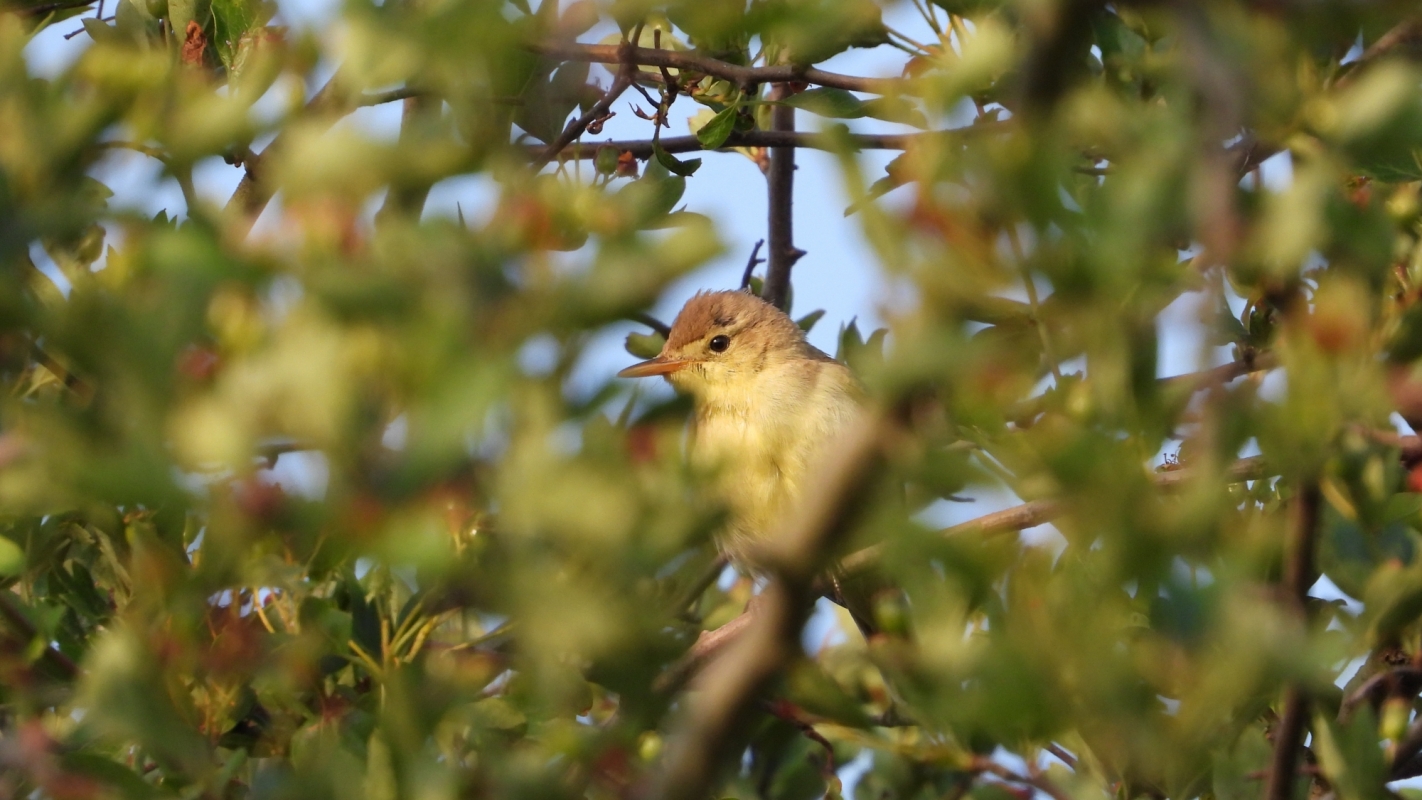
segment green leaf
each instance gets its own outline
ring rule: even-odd
[[[86,33],[96,42],[117,41],[122,38],[121,34],[112,26],[94,17],[85,17],[80,21]]]
[[[804,331],[808,333],[814,326],[826,313],[824,309],[819,309],[808,314],[798,320],[796,324]]]
[[[664,346],[666,341],[664,336],[659,333],[645,334],[633,332],[628,334],[625,341],[625,348],[628,353],[638,358],[649,359],[658,355]]]
[[[1355,711],[1348,723],[1339,723],[1331,714],[1315,713],[1313,729],[1314,740],[1313,747],[1325,775],[1343,800],[1382,800],[1390,795],[1386,788],[1387,770],[1377,736],[1377,720],[1371,707],[1365,703]]]
[[[702,163],[700,158],[683,161],[679,160],[662,148],[659,143],[654,143],[653,150],[656,160],[669,171],[677,176],[688,177],[695,173]]]
[[[584,62],[567,62],[550,74],[541,70],[533,76],[523,95],[523,104],[515,115],[514,120],[525,132],[546,143],[552,142],[560,134],[569,115],[580,103],[589,73],[589,65]]]
[[[735,130],[738,116],[738,106],[730,106],[717,113],[704,125],[695,131],[695,135],[704,148],[713,150],[721,147]]]
[[[920,129],[928,129],[928,122],[926,117],[912,102],[900,97],[880,97],[863,102],[864,115],[876,119],[910,125]]]
[[[212,30],[213,43],[221,63],[230,70],[235,66],[239,47],[243,36],[266,25],[275,13],[275,5],[268,0],[211,0],[211,9],[213,17]]]
[[[827,117],[847,119],[861,118],[869,114],[865,102],[847,90],[831,87],[816,87],[799,93],[777,103],[809,111]]]
[[[22,572],[25,566],[25,554],[22,548],[10,539],[0,536],[0,577],[12,577]]]
[[[61,762],[67,772],[92,778],[118,791],[121,795],[129,800],[145,800],[163,795],[158,788],[146,782],[134,771],[106,757],[86,752],[67,752],[62,757]]]
[[[685,178],[678,175],[672,175],[660,161],[653,160],[648,163],[641,177],[626,184],[614,195],[622,202],[627,204],[636,228],[641,229],[659,222],[675,208],[685,191]]]
[[[600,175],[611,176],[615,174],[619,165],[620,151],[615,147],[603,145],[596,150],[594,162],[595,168]]]

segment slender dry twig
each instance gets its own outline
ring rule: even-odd
[[[787,311],[791,271],[794,265],[805,253],[794,245],[793,228],[793,193],[795,165],[795,148],[771,147],[767,177],[768,203],[768,262],[761,296],[770,304]],[[772,130],[779,132],[793,132],[795,128],[795,107],[781,104],[772,110]],[[779,100],[789,96],[789,87],[783,85],[776,88],[771,98]]]
[[[630,320],[643,324],[665,337],[669,336],[670,332],[670,327],[666,324],[655,318],[647,314],[641,312],[637,312],[629,315]]]
[[[1272,370],[1277,366],[1277,359],[1273,354],[1260,352],[1252,349],[1244,349],[1240,359],[1229,363],[1197,372],[1180,375],[1162,379],[1161,388],[1167,390],[1186,388],[1193,392],[1224,384],[1251,373]]]
[[[357,107],[367,107],[415,98],[427,96],[428,92],[408,86],[384,92],[364,94],[356,102]]]
[[[976,772],[985,772],[1007,781],[1031,787],[1047,794],[1054,800],[1071,800],[1070,796],[1052,782],[1040,775],[1021,775],[1003,765],[983,756],[978,756],[973,759],[971,769]]]
[[[1292,505],[1292,516],[1287,546],[1283,586],[1290,611],[1302,622],[1306,616],[1306,597],[1314,579],[1314,543],[1319,515],[1320,493],[1316,480],[1308,479],[1301,485]],[[1299,683],[1295,682],[1286,687],[1283,713],[1274,731],[1274,745],[1265,792],[1265,800],[1289,800],[1292,796],[1296,768],[1309,706],[1307,694]]]
[[[744,292],[749,289],[755,267],[765,262],[764,259],[759,258],[759,253],[766,240],[762,239],[756,242],[752,250],[743,273],[739,288]]]
[[[1167,377],[1158,379],[1158,386],[1165,391],[1176,391],[1187,389],[1191,392],[1197,392],[1227,383],[1245,375],[1274,369],[1277,365],[1277,360],[1272,354],[1249,350],[1237,361],[1196,372]],[[1007,419],[1020,420],[1031,419],[1044,411],[1048,397],[1043,394],[1025,399],[1006,411]],[[1003,310],[1016,314],[1016,309],[1009,308]],[[1024,303],[1023,310],[1028,310]]]
[[[1049,743],[1045,749],[1049,753],[1060,760],[1072,770],[1076,770],[1078,762],[1077,758],[1063,747],[1055,743]]]
[[[169,164],[169,155],[160,148],[136,142],[123,140],[106,140],[94,143],[94,146],[100,149],[122,149],[134,151],[150,157],[165,164]]]
[[[672,692],[680,688],[718,653],[738,638],[754,621],[756,604],[752,603],[739,615],[719,628],[703,631],[687,653],[655,680],[653,688],[658,693]]]
[[[94,0],[63,0],[38,6],[5,9],[22,17],[30,17],[43,16],[58,11],[84,7],[94,4]]]
[[[1414,698],[1422,688],[1422,670],[1412,666],[1399,666],[1384,671],[1372,676],[1345,697],[1340,705],[1339,716],[1340,721],[1348,719],[1355,707],[1366,701],[1375,706],[1379,705],[1389,696]]]
[[[839,74],[813,68],[792,65],[753,67],[737,65],[692,52],[631,47],[626,54],[620,53],[620,46],[553,42],[530,44],[529,49],[543,56],[564,61],[582,61],[607,64],[630,63],[641,66],[675,69],[725,79],[741,87],[749,87],[766,83],[802,82],[815,85],[882,94],[904,93],[912,88],[908,82],[891,79],[866,78]]]

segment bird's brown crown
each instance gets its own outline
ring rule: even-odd
[[[766,339],[777,338],[796,345],[804,344],[804,333],[783,311],[747,291],[715,291],[698,293],[687,302],[672,324],[667,344],[668,352],[678,352],[704,338],[712,331],[734,332]]]

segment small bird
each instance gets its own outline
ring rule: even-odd
[[[698,292],[680,311],[658,356],[620,371],[619,377],[663,376],[674,388],[693,397],[695,412],[690,441],[691,463],[717,472],[719,489],[732,514],[725,532],[720,536],[720,547],[734,562],[753,565],[755,545],[773,535],[805,491],[826,451],[860,417],[864,391],[848,367],[808,343],[802,329],[782,311],[747,291]]]

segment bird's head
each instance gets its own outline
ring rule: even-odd
[[[816,352],[806,341],[803,331],[782,311],[754,295],[744,291],[701,292],[689,300],[673,322],[666,344],[655,358],[636,364],[619,372],[620,377],[663,376],[677,389],[703,399],[714,398],[717,394],[747,389],[765,371],[797,358],[812,358]]]

